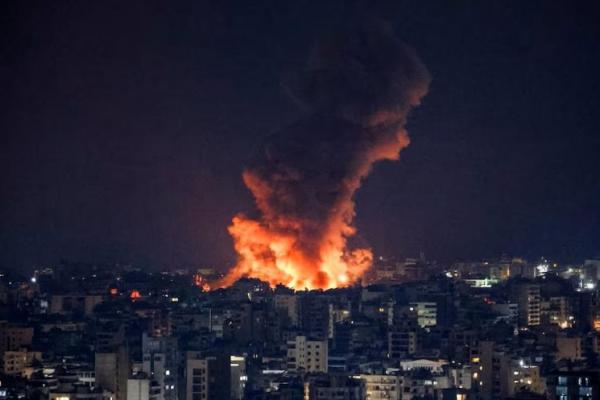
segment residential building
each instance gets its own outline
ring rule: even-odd
[[[317,372],[328,372],[328,340],[317,340],[311,339],[305,336],[296,336],[294,340],[287,342],[287,355],[288,369],[292,371]]]

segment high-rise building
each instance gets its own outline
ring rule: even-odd
[[[158,400],[176,400],[178,397],[177,376],[178,356],[177,339],[174,337],[151,337],[145,332],[142,337],[142,356],[143,358],[142,369],[147,375],[158,383],[160,387],[160,392]]]
[[[416,353],[418,348],[418,340],[417,331],[413,328],[398,326],[390,328],[388,332],[388,356],[392,359],[401,359]]]
[[[117,346],[112,352],[97,352],[95,355],[95,382],[97,386],[114,394],[116,400],[127,400],[127,383],[130,373],[130,365],[128,349],[125,345]]]
[[[478,394],[478,398],[485,400],[498,400],[506,398],[509,393],[509,380],[512,379],[510,366],[511,364],[511,358],[506,354],[492,341],[480,341],[477,346],[473,351],[471,360],[473,375],[472,387]]]
[[[528,282],[530,281],[523,281],[519,282],[515,282],[510,287],[509,294],[511,301],[518,303],[519,313],[519,324],[524,327],[540,325],[540,307],[541,303],[540,292],[540,288],[539,284]]]
[[[245,357],[232,355],[230,358],[231,364],[230,363],[231,379],[231,400],[243,400],[245,393],[245,387],[248,377],[246,373],[246,362]]]
[[[546,323],[559,325],[559,327],[563,329],[573,327],[574,319],[570,298],[566,296],[554,296],[545,301],[541,302],[541,320]]]
[[[288,369],[293,371],[316,372],[327,372],[328,368],[328,344],[327,340],[314,340],[310,339],[305,336],[296,336],[294,340],[288,341],[287,356]]]
[[[188,352],[186,359],[186,400],[218,400],[231,398],[231,361],[230,357],[225,355],[211,356],[203,356],[197,352]]]

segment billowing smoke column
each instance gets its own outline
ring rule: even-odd
[[[399,152],[410,143],[404,128],[409,110],[418,104],[427,91],[430,80],[429,72],[411,49],[396,39],[388,26],[370,25],[345,34],[330,38],[318,44],[311,55],[307,67],[287,88],[291,95],[307,112],[303,118],[267,139],[258,156],[243,173],[243,181],[255,197],[258,212],[255,218],[240,214],[235,217],[229,230],[234,240],[239,259],[237,264],[217,286],[228,286],[241,277],[254,277],[268,282],[272,285],[280,284],[299,289],[331,288],[349,285],[357,281],[372,263],[372,252],[365,248],[347,249],[347,239],[356,233],[352,223],[355,213],[354,194],[377,161],[398,159]]]

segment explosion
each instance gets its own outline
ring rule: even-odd
[[[378,24],[368,26],[324,40],[315,47],[304,70],[288,83],[287,90],[305,111],[304,117],[268,138],[257,156],[243,172],[243,181],[255,198],[258,213],[254,216],[236,215],[229,229],[239,256],[237,263],[222,280],[216,283],[217,287],[228,286],[241,277],[250,277],[298,289],[323,289],[347,286],[357,281],[372,264],[372,251],[367,248],[349,248],[347,241],[357,232],[353,224],[355,214],[354,194],[375,163],[384,160],[398,160],[400,151],[410,143],[404,127],[410,109],[418,104],[429,88],[430,75],[412,49],[395,38],[389,27]]]

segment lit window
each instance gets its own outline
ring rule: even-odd
[[[559,376],[558,379],[558,385],[567,385],[567,377],[563,376]]]

